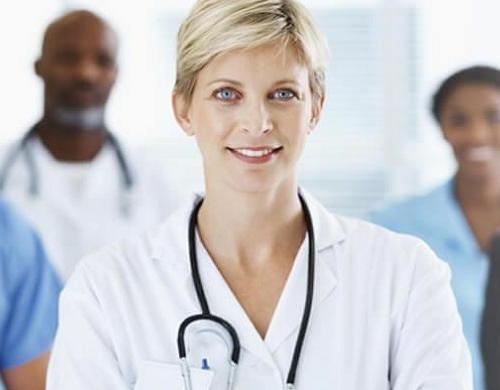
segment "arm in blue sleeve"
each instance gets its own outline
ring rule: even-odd
[[[3,287],[1,292],[0,315],[1,332],[0,337],[0,369],[3,370],[23,364],[50,350],[57,325],[57,303],[61,285],[49,263],[39,238],[27,224],[16,214],[7,208],[5,204],[0,203],[0,264],[0,275]]]

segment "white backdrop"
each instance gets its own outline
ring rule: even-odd
[[[477,63],[485,63],[500,67],[500,51],[497,44],[500,28],[497,17],[500,13],[500,2],[493,0],[342,0],[307,0],[306,4],[312,9],[371,9],[377,12],[377,56],[380,79],[376,85],[380,89],[374,97],[380,109],[380,118],[373,126],[378,132],[370,132],[370,124],[351,133],[329,135],[330,126],[342,113],[342,96],[329,100],[326,109],[334,114],[312,137],[302,164],[302,177],[329,206],[342,212],[357,214],[385,200],[423,191],[450,175],[453,169],[452,159],[428,113],[429,97],[441,79],[461,67]],[[34,75],[32,64],[39,52],[42,32],[50,20],[69,8],[86,8],[99,12],[114,25],[121,39],[120,77],[111,99],[108,115],[109,125],[127,141],[157,153],[167,167],[184,167],[173,172],[183,176],[187,185],[201,185],[201,170],[194,143],[183,135],[174,123],[170,107],[170,92],[174,77],[172,44],[175,38],[176,22],[195,1],[153,0],[130,1],[118,0],[19,0],[0,3],[0,45],[3,54],[0,63],[0,144],[18,138],[41,114],[41,84]],[[416,9],[415,47],[407,47],[405,20],[398,17],[401,6]],[[355,115],[364,116],[363,107],[349,107]],[[410,68],[407,61],[410,48],[415,59]],[[336,53],[332,53],[332,71],[335,75]],[[343,37],[342,45],[349,43],[349,37]],[[353,92],[363,96],[363,87]],[[356,79],[341,80],[348,85]],[[409,101],[414,107],[407,107],[403,101]],[[411,77],[408,83],[401,82]]]

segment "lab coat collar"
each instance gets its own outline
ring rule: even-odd
[[[297,334],[304,308],[306,288],[308,246],[307,241],[301,247],[302,256],[298,256],[286,284],[272,318],[268,331],[264,342],[230,289],[223,279],[214,263],[210,261],[204,261],[209,255],[197,239],[197,250],[201,275],[211,312],[224,318],[232,324],[239,334],[241,346],[253,355],[272,366],[276,365],[272,356],[289,338]],[[312,321],[316,311],[322,303],[334,290],[337,284],[337,278],[335,273],[334,252],[331,247],[345,239],[345,230],[338,219],[332,215],[308,193],[301,191],[310,209],[316,239],[315,288],[311,318]],[[186,280],[186,288],[192,289],[192,280],[189,266],[188,243],[188,220],[197,197],[193,196],[186,204],[171,216],[153,239],[153,256],[156,260],[182,262]],[[193,290],[192,294],[194,307],[200,309]],[[172,256],[172,250],[175,246],[177,255]]]
[[[332,214],[317,200],[313,196],[303,189],[300,189],[300,192],[304,197],[310,211],[314,229],[316,242],[316,251],[321,252],[327,248],[344,240],[346,236],[346,232],[339,219]]]
[[[185,256],[177,259],[189,267],[188,230],[189,219],[193,208],[201,195],[194,192],[165,222],[156,232],[152,241],[153,243],[152,254],[155,259],[172,259],[170,251],[173,245],[181,250]],[[300,189],[301,194],[303,195],[310,211],[314,229],[316,242],[316,251],[321,252],[337,243],[341,242],[346,238],[346,233],[345,229],[338,219],[333,215],[307,191]]]
[[[301,190],[310,211],[315,235],[316,246],[315,279],[312,314],[310,322],[314,320],[315,313],[323,302],[332,294],[337,284],[337,279],[335,261],[335,251],[331,248],[345,239],[346,232],[339,219],[326,210],[314,197],[305,191]],[[307,238],[302,248],[302,256],[298,256],[276,309],[266,337],[266,342],[270,351],[274,353],[291,337],[296,339],[304,308],[307,284],[308,243]]]

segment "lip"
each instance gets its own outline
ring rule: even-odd
[[[65,92],[64,96],[63,96],[66,101],[75,106],[80,107],[86,107],[98,104],[101,100],[100,95],[95,88],[74,88]]]
[[[275,159],[280,152],[284,147],[278,146],[261,146],[259,147],[237,147],[235,148],[227,147],[227,150],[235,157],[241,161],[252,164],[262,164],[267,163]]]

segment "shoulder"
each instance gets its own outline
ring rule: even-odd
[[[164,160],[160,149],[144,147],[140,148],[129,145],[122,145],[123,152],[134,180],[140,190],[143,194],[148,196],[150,203],[153,198],[163,204],[168,204],[169,213],[176,209],[188,195],[187,191],[183,190],[182,177],[175,173],[175,169]]]
[[[27,289],[29,284],[46,274],[44,272],[52,272],[41,241],[37,234],[21,215],[6,202],[0,198],[0,273],[7,283],[12,287],[22,283]]]
[[[30,244],[33,240],[35,236],[33,229],[31,227],[21,214],[16,211],[12,205],[2,198],[0,198],[0,237],[3,237],[0,241],[0,248],[4,249],[17,247],[20,250]]]
[[[425,242],[419,238],[406,234],[397,233],[379,225],[366,221],[344,217],[337,217],[346,230],[346,236],[345,245],[355,252],[360,252],[364,254],[369,258],[379,262],[388,262],[396,264],[402,262],[407,265],[419,261],[429,263],[439,263],[441,262]]]
[[[338,256],[338,267],[345,267],[360,272],[364,271],[389,274],[400,273],[411,273],[415,267],[423,268],[432,267],[441,268],[444,263],[438,259],[429,246],[420,239],[406,234],[402,234],[391,231],[386,228],[364,220],[337,215],[326,210],[320,205],[312,206],[313,218],[317,224],[318,234],[317,232],[318,249],[332,245],[334,253]]]
[[[138,147],[119,140],[119,144],[126,160],[129,163],[130,167],[133,171],[142,175],[153,175],[161,173],[161,176],[167,176],[168,167],[165,166],[160,149],[148,147]]]
[[[379,296],[379,291],[387,291],[389,295],[396,295],[401,298],[408,294],[421,281],[428,277],[449,278],[449,268],[424,241],[419,238],[406,234],[397,233],[386,228],[366,221],[345,217],[332,215],[342,227],[345,233],[345,238],[334,249],[338,271],[350,283],[360,283],[370,290],[374,296]]]
[[[82,287],[96,291],[113,290],[117,292],[126,290],[133,286],[137,286],[149,283],[152,277],[155,278],[164,271],[174,273],[178,262],[187,260],[187,230],[189,213],[191,209],[188,201],[171,214],[163,223],[142,233],[119,240],[83,258],[77,266],[65,290],[74,290]]]
[[[435,210],[447,206],[447,195],[450,183],[448,182],[425,194],[413,197],[391,204],[384,208],[374,211],[369,215],[369,219],[375,223],[385,226],[391,229],[405,231],[409,227],[419,224],[424,223],[435,217]]]
[[[450,274],[449,266],[437,256],[427,244],[420,239],[409,235],[397,233],[369,222],[347,218],[337,217],[346,230],[345,240],[338,245],[334,253],[336,270],[338,276],[345,286],[350,286],[348,291],[356,291],[356,296],[363,297],[364,302],[370,302],[368,306],[373,306],[374,312],[390,313],[404,313],[412,297],[418,297],[421,291],[428,293],[429,288],[433,289],[432,294],[441,294],[450,290]],[[422,294],[418,300],[419,304],[424,303]]]

